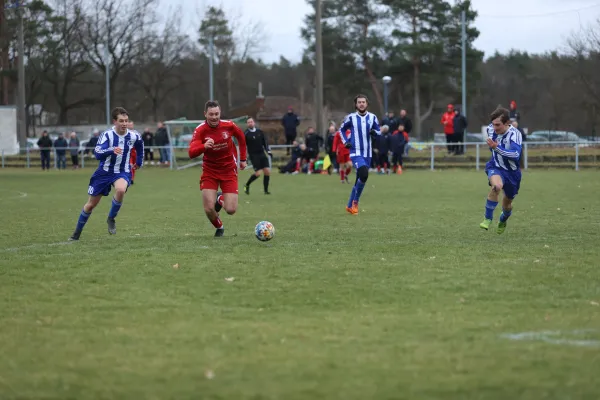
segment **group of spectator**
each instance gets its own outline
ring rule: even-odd
[[[75,131],[67,134],[60,133],[54,142],[46,130],[43,132],[37,143],[40,150],[41,162],[42,170],[50,170],[50,151],[54,148],[56,152],[57,169],[66,169],[66,154],[68,150],[71,157],[72,168],[75,169],[79,168],[79,152],[80,142]]]
[[[291,156],[289,162],[280,168],[280,172],[285,173],[297,174],[303,172],[310,174],[326,170],[330,173],[336,173],[338,169],[335,145],[335,137],[338,133],[336,124],[332,121],[329,126],[328,131],[323,135],[318,134],[313,127],[308,128],[303,139],[297,140],[297,127],[300,121],[298,117],[290,107],[282,119],[287,144],[292,146],[287,148],[287,154]],[[409,137],[412,127],[412,121],[408,116],[406,110],[401,110],[397,118],[392,111],[381,120],[381,135],[373,138],[372,143],[373,155],[371,163],[371,170],[382,174],[401,171],[403,164],[403,158],[407,153]],[[324,165],[323,161],[319,161],[320,150],[325,150],[325,156],[329,156],[330,165]]]
[[[45,129],[37,143],[40,153],[42,170],[50,170],[51,151],[54,149],[56,157],[56,167],[59,169],[66,169],[67,159],[67,151],[70,155],[72,168],[76,169],[80,168],[79,161],[80,153],[87,154],[92,153],[98,142],[101,131],[95,131],[86,145],[85,150],[80,151],[80,142],[76,132],[64,133],[60,133],[54,142],[48,133]],[[159,147],[159,163],[168,165],[170,162],[170,142],[168,133],[163,122],[159,122],[157,126],[157,131],[153,134],[148,127],[143,132],[142,137],[144,144],[144,160],[154,164],[154,152],[152,147]]]

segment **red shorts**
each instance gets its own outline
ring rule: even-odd
[[[339,153],[336,155],[337,163],[339,164],[343,164],[348,163],[352,160],[350,160],[350,155],[349,153],[343,154],[345,153]]]
[[[223,176],[218,178],[211,175],[205,175],[203,174],[200,181],[200,190],[208,189],[209,190],[217,190],[221,189],[222,193],[229,193],[238,194],[238,181],[237,176],[233,175],[229,176]]]

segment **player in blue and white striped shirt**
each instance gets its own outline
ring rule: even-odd
[[[487,141],[492,155],[485,168],[491,190],[488,196],[485,209],[485,220],[479,225],[483,229],[488,230],[493,220],[493,214],[498,202],[500,192],[504,190],[504,196],[502,202],[502,209],[496,233],[501,234],[505,231],[508,219],[512,212],[512,203],[519,191],[521,180],[520,161],[522,150],[522,136],[519,130],[513,127],[511,123],[508,109],[498,108],[490,116],[491,122],[487,129]]]
[[[351,194],[346,209],[349,213],[355,215],[359,213],[358,204],[367,180],[369,168],[371,164],[372,152],[372,136],[381,135],[379,123],[377,117],[372,113],[367,111],[368,105],[368,100],[366,96],[359,94],[354,99],[356,112],[347,115],[339,130],[341,132],[351,131],[348,140],[345,135],[339,135],[344,146],[350,149],[350,158],[357,172],[355,184],[352,189]]]
[[[100,162],[98,167],[90,179],[88,190],[89,197],[80,214],[76,228],[69,240],[79,240],[81,233],[93,210],[99,203],[103,196],[108,196],[113,185],[115,189],[115,193],[107,220],[109,234],[116,234],[116,226],[115,219],[121,207],[126,192],[131,182],[131,170],[142,167],[144,150],[143,141],[139,133],[128,129],[128,113],[124,108],[116,107],[111,114],[114,126],[102,134],[94,150],[94,155]],[[135,164],[130,166],[131,151],[135,148],[137,155]]]

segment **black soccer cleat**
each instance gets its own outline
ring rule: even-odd
[[[217,228],[214,237],[223,237],[224,235],[224,228]]]
[[[250,193],[249,189],[249,185],[244,185],[244,190],[245,194],[249,195]]]
[[[265,195],[269,195],[272,194],[268,191],[265,191],[264,193]]]
[[[219,203],[218,201],[218,197],[222,195],[222,193],[221,192],[217,192],[217,199],[215,203],[215,211],[217,212],[221,212],[219,211],[223,208],[222,207]]]
[[[114,235],[117,233],[116,228],[116,222],[114,218],[109,218],[111,217],[107,218],[108,229],[108,233],[112,235]]]
[[[80,237],[81,233],[81,231],[76,231],[78,230],[74,231],[72,235],[68,240],[71,241],[78,241]]]

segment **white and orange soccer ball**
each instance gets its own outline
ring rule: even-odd
[[[261,221],[256,225],[255,230],[255,235],[259,241],[268,241],[274,238],[275,233],[275,229],[272,223],[265,221]]]

